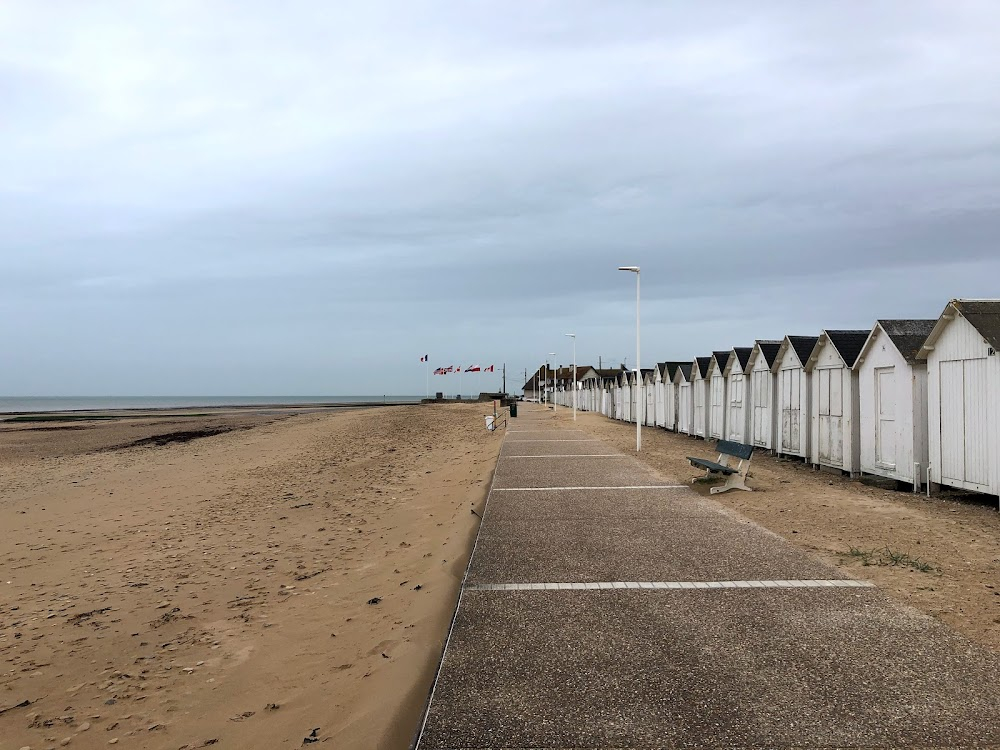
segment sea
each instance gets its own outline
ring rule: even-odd
[[[351,396],[151,396],[73,397],[0,397],[0,414],[129,409],[171,409],[240,406],[245,407],[277,405],[290,406],[355,403],[418,403],[423,396],[373,395]]]

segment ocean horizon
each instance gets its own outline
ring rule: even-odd
[[[0,397],[0,414],[50,412],[130,409],[165,409],[240,406],[332,404],[357,402],[376,403],[383,401],[417,403],[425,396],[381,394],[376,395],[320,396],[148,396],[16,397]]]

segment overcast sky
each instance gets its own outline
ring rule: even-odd
[[[508,364],[508,372],[535,368],[548,351],[570,361],[569,331],[578,334],[578,362],[634,362],[634,277],[615,266],[642,265],[643,365],[825,328],[869,328],[877,317],[936,317],[950,297],[1000,296],[1000,4],[993,2],[624,2],[336,2],[3,0],[0,11],[0,395],[421,394],[425,387],[420,355],[431,354],[431,365]],[[456,383],[432,377],[432,389],[455,391]]]

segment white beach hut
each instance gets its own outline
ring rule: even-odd
[[[667,384],[666,380],[668,376],[667,371],[667,363],[657,363],[657,372],[655,389],[654,408],[655,413],[654,424],[659,427],[665,427],[666,423],[666,396]]]
[[[685,434],[691,434],[693,418],[693,403],[691,382],[692,368],[692,363],[683,363],[678,366],[674,379],[675,389],[677,396],[677,432]]]
[[[714,352],[710,360],[707,377],[709,384],[709,410],[708,437],[717,440],[726,438],[727,384],[725,373],[731,350]]]
[[[809,460],[811,456],[810,447],[811,432],[809,423],[810,411],[810,375],[805,366],[819,337],[786,335],[782,341],[772,369],[777,378],[778,398],[778,428],[776,452],[780,455],[790,455]]]
[[[726,383],[726,400],[727,404],[726,425],[726,439],[739,443],[750,444],[750,424],[751,410],[749,406],[749,390],[747,386],[750,371],[749,366],[752,347],[734,347],[731,351],[723,373]]]
[[[864,344],[870,334],[870,330],[834,330],[826,329],[819,336],[806,364],[811,384],[810,403],[810,431],[811,460],[813,464],[842,470],[854,477],[860,470],[860,441],[861,427],[859,393],[857,382],[857,373],[853,368]]]
[[[620,408],[618,412],[617,419],[624,421],[631,421],[631,395],[632,389],[630,383],[630,375],[628,371],[623,371],[619,377],[620,389],[621,396],[620,403]]]
[[[643,396],[644,394],[643,425],[651,427],[655,426],[656,406],[656,394],[658,390],[658,384],[659,372],[658,368],[652,368],[647,370],[643,370],[643,379],[644,385]]]
[[[918,354],[919,359],[927,362],[928,396],[928,439],[931,482],[1000,496],[1000,356],[1000,300],[980,300],[954,299],[947,305]]]
[[[777,340],[757,340],[752,350],[747,367],[750,374],[750,391],[749,408],[751,412],[750,421],[750,443],[756,447],[774,451],[777,441],[777,377],[772,369],[782,342]]]
[[[691,378],[691,384],[693,408],[692,424],[690,434],[704,439],[708,436],[709,402],[709,392],[708,369],[711,357],[697,357],[692,361]]]
[[[919,490],[928,462],[927,415],[927,363],[915,358],[936,323],[932,320],[879,320],[872,329],[854,365],[858,378],[860,421],[860,469],[862,473],[873,474],[909,483]]]

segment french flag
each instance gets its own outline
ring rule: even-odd
[[[427,362],[429,359],[429,355],[425,355],[420,358],[420,362]]]

